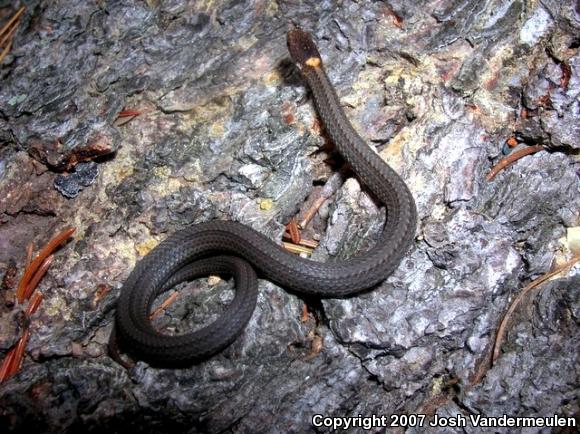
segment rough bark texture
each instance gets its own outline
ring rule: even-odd
[[[0,272],[23,266],[29,241],[39,246],[67,224],[78,227],[74,241],[62,249],[39,288],[46,297],[30,324],[31,337],[21,371],[0,386],[0,424],[4,429],[67,432],[90,430],[160,432],[329,432],[311,425],[315,413],[327,416],[413,414],[511,416],[578,416],[579,275],[572,273],[533,290],[513,316],[499,360],[488,370],[496,330],[512,299],[528,283],[571,255],[573,228],[579,226],[580,70],[579,44],[580,8],[573,0],[291,1],[29,1],[10,54],[0,68]],[[406,180],[416,199],[420,218],[416,242],[394,275],[374,290],[346,300],[303,300],[263,280],[257,309],[245,333],[231,348],[205,363],[183,370],[154,369],[141,362],[127,371],[108,357],[106,347],[119,290],[136,261],[173,230],[211,219],[235,219],[279,240],[287,220],[325,191],[324,183],[341,165],[329,166],[324,160],[337,160],[325,144],[307,90],[286,54],[285,33],[292,22],[313,33],[347,113],[358,130]],[[355,180],[331,178],[335,192],[308,229],[322,239],[315,260],[352,256],[372,243],[385,215]],[[187,289],[158,321],[176,332],[209,320],[232,296],[223,283],[214,291],[205,280]],[[504,155],[509,137],[521,147],[540,144],[547,149],[517,161],[488,182],[485,175]],[[19,309],[1,306],[0,355],[4,355],[20,334]],[[143,112],[123,126],[117,119],[124,108]],[[541,429],[499,428],[497,432],[537,432]],[[4,18],[14,11],[10,2],[0,2]],[[409,429],[413,432],[441,432],[441,428]],[[303,303],[308,303],[310,314],[301,320]],[[0,298],[8,300],[10,288],[4,288]]]

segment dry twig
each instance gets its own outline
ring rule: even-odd
[[[12,46],[13,36],[17,29],[19,24],[20,17],[26,8],[23,5],[10,19],[0,30],[0,47],[4,47],[0,53],[0,63],[1,63],[10,50]]]
[[[312,253],[313,249],[294,244],[292,243],[284,242],[282,243],[284,248],[292,253],[300,254],[303,253],[309,255],[313,254]]]
[[[528,295],[530,291],[554,276],[572,267],[577,262],[580,260],[580,255],[577,255],[571,260],[559,267],[555,270],[544,275],[528,284],[516,297],[508,309],[501,322],[497,332],[493,350],[493,354],[491,362],[492,366],[499,357],[502,345],[506,334],[509,321],[514,312],[522,300]]]
[[[290,236],[291,241],[295,244],[299,244],[301,240],[301,236],[299,230],[295,217],[294,216],[286,227]]]
[[[155,309],[149,316],[150,320],[155,318],[158,316],[177,299],[179,295],[179,292],[175,291],[162,302],[160,306]]]
[[[503,159],[490,170],[486,177],[487,181],[491,181],[499,172],[522,157],[535,153],[544,149],[544,147],[540,145],[535,145],[533,146],[528,146],[512,153],[510,155]]]

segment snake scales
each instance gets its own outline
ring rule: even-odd
[[[324,70],[320,55],[309,34],[296,28],[288,31],[287,42],[289,53],[311,90],[322,124],[338,150],[366,186],[387,209],[387,216],[384,228],[376,245],[365,253],[347,260],[323,263],[303,259],[288,252],[279,245],[249,227],[230,221],[213,221],[192,226],[172,234],[155,248],[138,263],[123,286],[117,306],[115,332],[123,349],[138,358],[160,365],[187,364],[207,358],[223,349],[234,341],[243,330],[254,310],[257,296],[257,269],[264,278],[295,292],[320,297],[343,297],[371,287],[382,281],[397,267],[413,240],[416,226],[416,208],[412,195],[401,177],[380,158],[361,138],[353,128],[342,109],[337,95]],[[163,335],[152,327],[149,318],[152,303],[158,295],[181,282],[204,276],[209,274],[223,274],[233,276],[236,288],[236,294],[224,313],[213,323],[197,331],[180,335]]]

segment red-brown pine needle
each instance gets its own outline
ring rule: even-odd
[[[76,228],[67,228],[57,235],[47,243],[37,256],[31,261],[30,265],[26,268],[17,288],[16,295],[17,300],[20,304],[24,302],[25,298],[24,296],[30,282],[47,257],[51,255],[55,250],[73,234]]]

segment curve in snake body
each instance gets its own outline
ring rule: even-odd
[[[302,294],[330,298],[343,297],[371,287],[384,280],[398,265],[412,243],[416,226],[416,208],[412,195],[403,180],[360,137],[352,127],[341,107],[338,97],[324,70],[320,55],[309,34],[299,29],[294,29],[288,32],[287,42],[290,55],[311,89],[316,107],[323,125],[336,147],[365,185],[388,210],[383,231],[375,246],[363,254],[344,261],[321,263],[301,258],[288,252],[268,238],[252,229],[239,223],[228,221],[215,221],[194,225],[172,234],[139,262],[122,288],[116,311],[116,334],[123,349],[133,355],[150,363],[163,365],[184,364],[204,359],[218,352],[233,342],[247,324],[255,307],[257,292],[256,270],[265,278],[280,286]],[[226,311],[217,321],[198,331],[176,336],[161,334],[153,328],[148,317],[155,297],[180,282],[209,274],[226,274],[234,277],[236,294]]]

